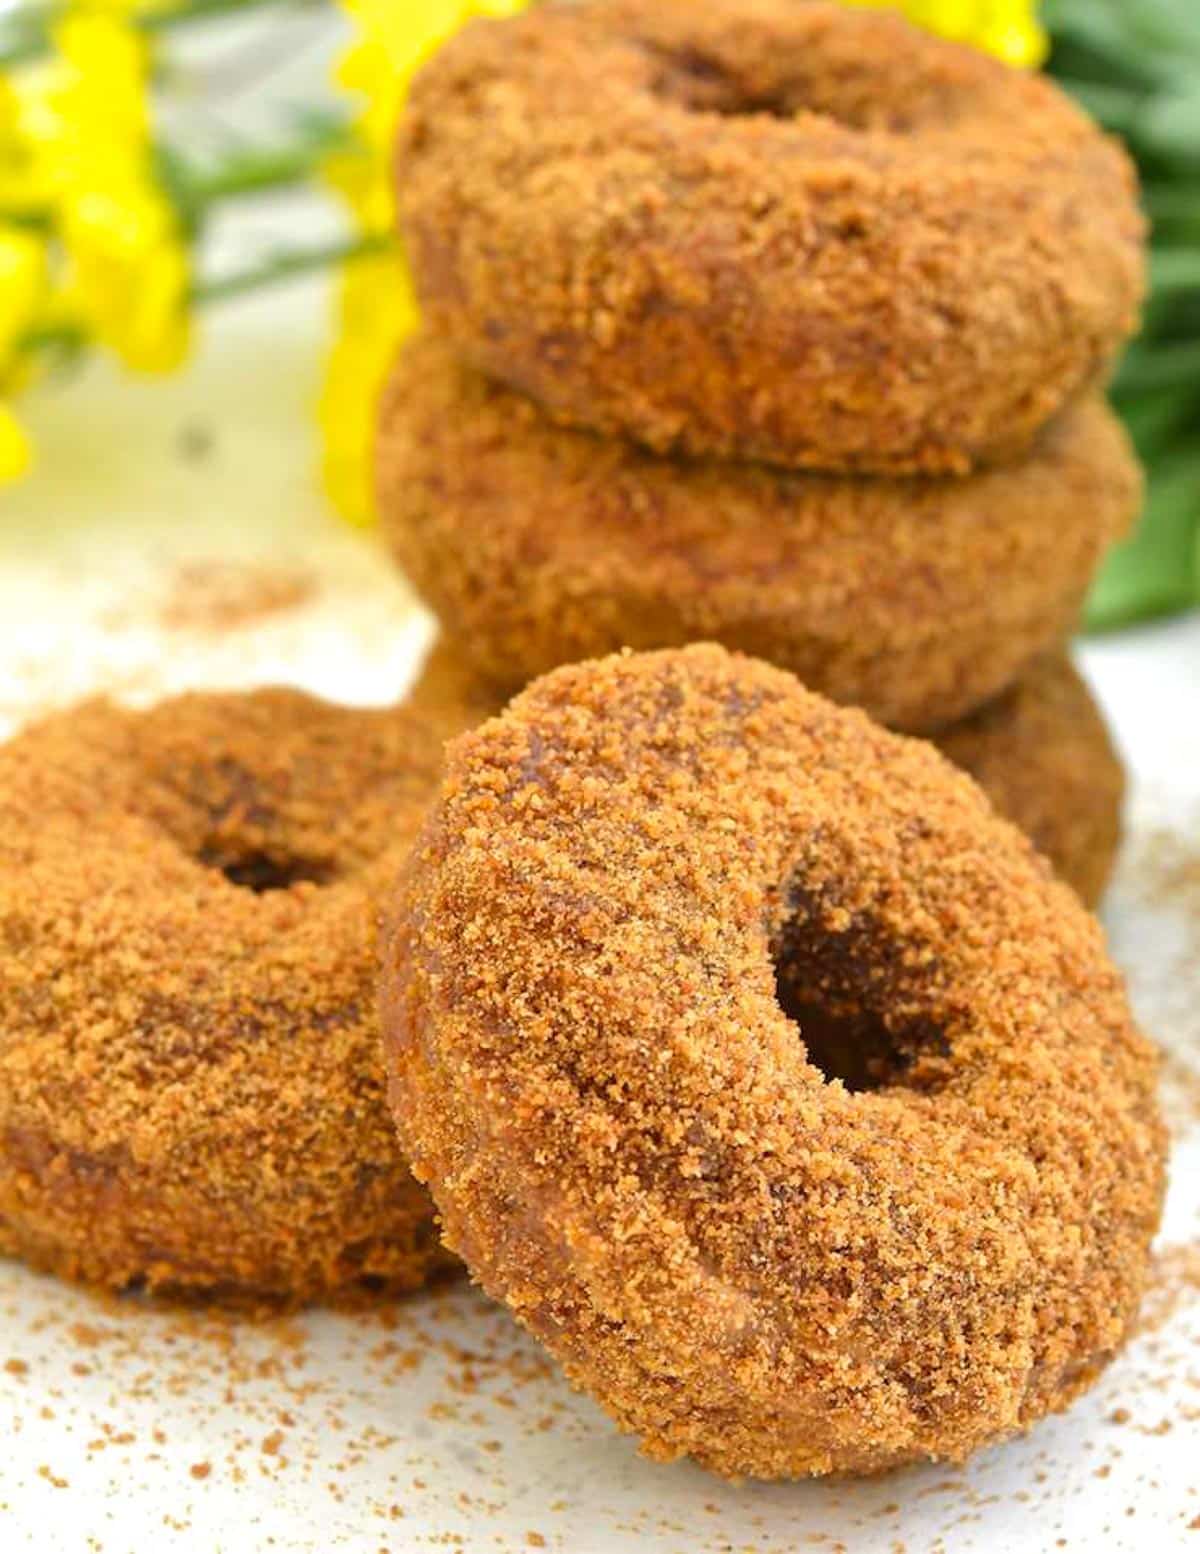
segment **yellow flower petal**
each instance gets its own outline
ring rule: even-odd
[[[43,90],[38,128],[46,146],[46,160],[53,168],[53,198],[67,259],[63,286],[79,324],[132,369],[159,372],[175,367],[188,347],[189,258],[178,215],[155,176],[148,95],[150,61],[145,38],[128,23],[118,2],[104,8],[89,7],[69,12],[54,28],[58,69]]]
[[[425,60],[472,16],[508,17],[525,8],[529,0],[427,0],[401,5],[392,0],[342,0],[358,27],[358,37],[343,55],[334,73],[339,84],[365,99],[355,126],[361,149],[328,160],[326,177],[346,202],[360,232],[385,236],[395,229],[391,150],[395,127],[412,78]],[[355,524],[373,522],[372,449],[379,396],[400,343],[417,325],[419,314],[401,254],[394,250],[350,263],[341,281],[337,338],[328,362],[319,408],[323,447],[322,468],[325,487],[336,509]]]
[[[943,36],[975,46],[996,55],[1011,65],[1036,66],[1045,57],[1048,46],[1046,37],[1038,22],[1038,0],[847,0],[850,4],[899,10],[916,23]]]
[[[31,460],[31,449],[26,435],[7,405],[0,401],[0,483],[16,480],[28,470]]]
[[[372,450],[379,398],[400,343],[414,328],[420,316],[399,255],[391,251],[357,259],[346,266],[341,282],[337,338],[327,365],[318,411],[323,443],[322,468],[323,484],[336,509],[350,521],[363,526],[373,521],[375,512],[372,478]]]
[[[18,228],[0,227],[0,374],[4,374],[8,358],[24,333],[29,329],[44,291],[46,278],[46,261],[43,239],[32,233]]]

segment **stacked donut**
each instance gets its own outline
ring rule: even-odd
[[[893,14],[788,0],[584,0],[466,29],[418,77],[398,138],[400,223],[428,325],[398,360],[383,407],[378,453],[379,500],[394,553],[440,618],[448,642],[497,703],[549,668],[623,647],[660,648],[708,638],[790,669],[809,686],[898,730],[932,737],[979,778],[1090,901],[1101,893],[1116,843],[1123,775],[1102,723],[1064,651],[1097,564],[1137,511],[1141,479],[1127,440],[1101,394],[1112,359],[1135,324],[1143,285],[1142,225],[1129,161],[1050,83],[915,30]]]

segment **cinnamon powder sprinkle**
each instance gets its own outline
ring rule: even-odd
[[[291,569],[274,569],[261,565],[235,564],[214,559],[187,563],[175,573],[168,596],[159,612],[160,623],[169,630],[215,634],[252,627],[274,616],[300,608],[317,592],[317,580],[312,573]]]

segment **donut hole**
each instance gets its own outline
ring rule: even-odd
[[[842,934],[823,932],[811,920],[792,918],[779,933],[772,950],[777,1001],[784,1014],[796,1025],[809,1062],[830,1082],[839,1080],[849,1093],[864,1093],[897,1086],[933,1090],[944,1078],[951,1044],[935,1019],[913,1011],[913,995],[896,976],[886,940],[862,929]]]
[[[850,130],[901,133],[916,128],[916,106],[883,93],[868,72],[848,73],[835,83],[793,77],[768,83],[739,76],[728,64],[697,49],[668,49],[646,44],[656,67],[650,88],[657,98],[691,112],[734,118],[769,117],[790,122],[803,115],[816,115]]]
[[[285,891],[302,884],[325,886],[333,880],[336,871],[328,862],[259,848],[250,848],[236,853],[204,851],[199,856],[202,863],[222,874],[230,884],[256,894]]]
[[[754,91],[738,80],[723,63],[694,50],[652,50],[658,67],[652,88],[656,96],[677,106],[699,113],[713,113],[728,117],[768,116],[786,120],[795,117],[799,107],[786,93]]]

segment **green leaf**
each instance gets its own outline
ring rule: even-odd
[[[1131,347],[1120,367],[1116,381],[1119,389],[1126,394],[1146,392],[1169,388],[1186,389],[1200,384],[1200,338],[1165,344],[1141,340]]]
[[[1164,181],[1160,175],[1143,180],[1143,204],[1154,226],[1156,241],[1182,243],[1200,240],[1200,190],[1194,177],[1181,179],[1175,183]]]
[[[1112,132],[1128,136],[1136,133],[1146,97],[1145,89],[1140,85],[1126,86],[1064,75],[1060,82],[1081,105]]]
[[[1194,81],[1152,97],[1142,103],[1128,130],[1144,147],[1147,154],[1172,159],[1200,170],[1200,81]]]
[[[1124,397],[1114,396],[1114,402],[1134,440],[1139,456],[1145,463],[1153,465],[1177,449],[1197,408],[1192,396],[1179,394],[1175,389]]]
[[[1151,254],[1150,279],[1153,291],[1160,297],[1168,293],[1186,290],[1200,290],[1200,246],[1193,248],[1159,248]]]
[[[1120,85],[1149,88],[1163,84],[1175,78],[1176,63],[1171,51],[1148,47],[1144,37],[1140,39],[1132,22],[1132,7],[1126,4],[1116,5],[1109,0],[1046,0],[1044,20],[1051,33],[1055,49],[1053,67],[1058,74]]]
[[[1111,630],[1140,620],[1182,611],[1200,602],[1200,578],[1197,574],[1197,543],[1200,538],[1200,453],[1189,453],[1160,466],[1151,479],[1146,507],[1137,533],[1113,551],[1093,591],[1085,624],[1092,630]]]

